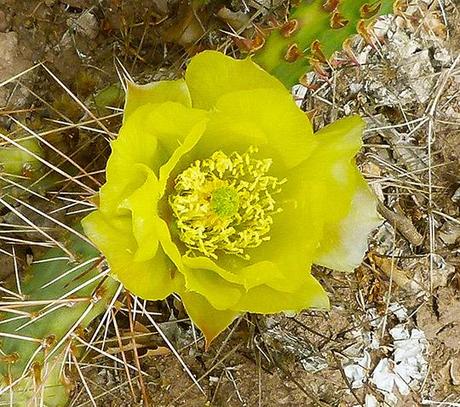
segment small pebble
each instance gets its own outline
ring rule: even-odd
[[[93,40],[98,36],[99,30],[99,26],[98,21],[95,15],[89,12],[85,12],[80,16],[76,19],[67,19],[67,25],[74,28],[76,32],[88,38]]]
[[[456,202],[460,202],[460,186],[454,193],[451,199],[452,199],[452,201]]]

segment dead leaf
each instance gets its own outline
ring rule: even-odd
[[[222,20],[228,24],[237,31],[242,28],[247,27],[250,20],[250,15],[246,14],[241,11],[235,12],[231,10],[224,6],[217,12],[217,16]]]
[[[171,352],[169,348],[161,346],[156,347],[158,348],[152,349],[148,349],[146,353],[145,354],[140,357],[142,358],[149,357],[160,356],[169,355]]]
[[[370,253],[369,257],[374,263],[387,277],[392,279],[398,287],[405,289],[409,289],[409,284],[411,280],[407,275],[405,271],[397,267],[395,260],[391,258],[387,258],[379,256],[374,253]]]

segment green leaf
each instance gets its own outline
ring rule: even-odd
[[[39,161],[27,152],[15,146],[6,146],[2,145],[0,149],[0,171],[9,174],[22,176],[24,172],[37,170],[41,165]],[[32,153],[40,157],[44,155],[44,153],[37,139],[33,138],[20,141],[17,143]]]

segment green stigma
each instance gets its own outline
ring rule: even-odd
[[[258,151],[255,147],[251,147],[245,154],[234,152],[227,156],[223,151],[217,151],[209,158],[195,162],[176,177],[174,191],[168,198],[174,216],[179,238],[188,249],[187,255],[203,254],[208,257],[217,258],[218,251],[249,259],[246,249],[257,247],[271,238],[269,234],[273,220],[272,216],[282,210],[277,206],[273,196],[281,191],[280,186],[286,181],[267,175],[272,163],[271,159],[257,159],[252,156]]]
[[[230,217],[236,214],[238,210],[239,204],[239,197],[237,192],[233,188],[229,187],[222,187],[213,191],[211,195],[211,206],[213,211],[220,217]]]

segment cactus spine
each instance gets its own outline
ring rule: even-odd
[[[307,71],[314,69],[320,72],[334,52],[342,49],[344,42],[354,34],[360,33],[367,42],[373,42],[367,25],[377,16],[392,13],[394,0],[303,0],[290,14],[287,22],[272,29],[263,42],[259,41],[260,47],[255,53],[254,60],[265,69],[279,79],[288,87],[298,83],[300,79]]]
[[[31,265],[23,280],[21,298],[10,298],[0,304],[0,310],[4,310],[0,318],[0,404],[6,403],[15,407],[25,407],[31,405],[42,405],[48,407],[62,407],[67,405],[70,388],[70,382],[66,375],[65,367],[71,351],[75,356],[76,351],[72,343],[73,335],[79,335],[95,317],[104,311],[117,290],[118,283],[109,277],[103,277],[97,267],[101,262],[100,254],[90,245],[78,237],[72,235],[65,244],[78,262],[70,264],[66,254],[59,248],[50,249],[40,261]]]

